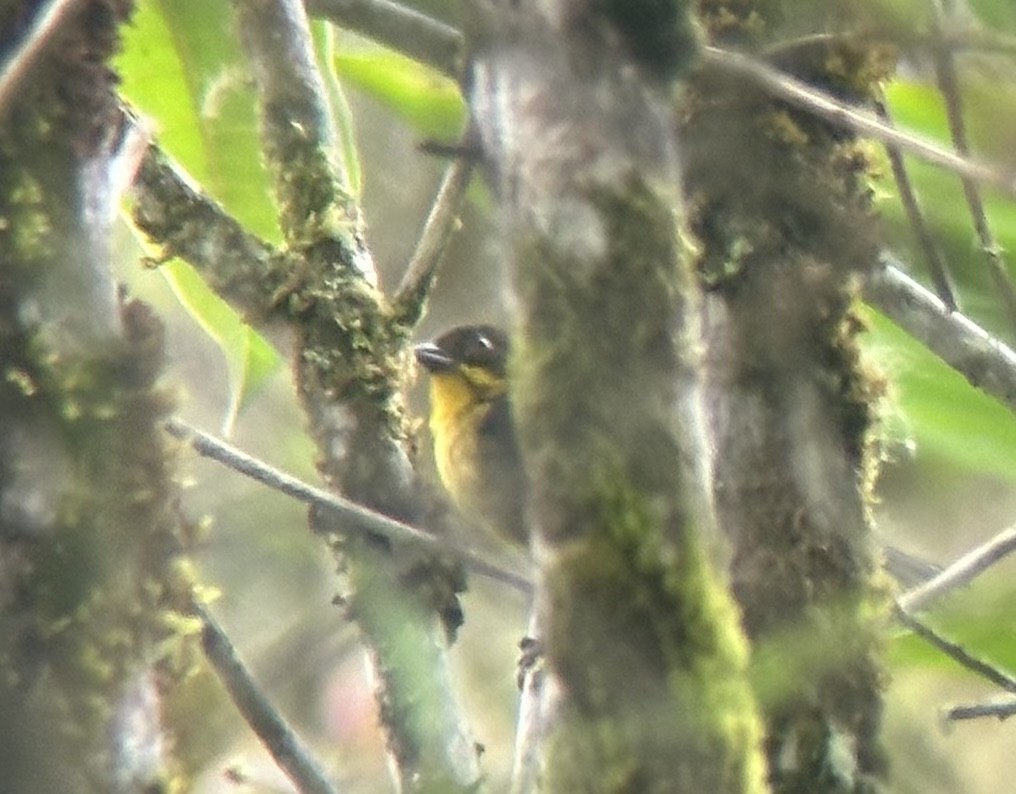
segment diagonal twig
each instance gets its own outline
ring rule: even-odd
[[[935,242],[921,209],[901,152],[897,146],[885,144],[894,179],[906,214],[924,255],[929,274],[939,297],[950,311],[955,311],[958,307],[952,286],[938,247]],[[875,111],[879,118],[890,127],[894,124],[884,100],[880,99],[875,102]]]
[[[864,299],[885,314],[951,367],[964,376],[971,384],[997,399],[1012,411],[1016,413],[1016,352],[965,316],[957,312],[951,312],[939,298],[906,275],[902,262],[889,252],[883,252],[880,257],[883,267],[869,277],[864,288]]]
[[[971,51],[1016,56],[1016,37],[995,31],[966,27],[942,31],[940,36],[933,36],[924,31],[903,30],[898,26],[888,27],[868,27],[847,31],[812,33],[776,42],[766,47],[761,53],[767,58],[784,55],[791,52],[822,46],[854,42],[881,42],[905,48],[922,48],[929,49],[936,46],[943,46],[954,52]]]
[[[960,587],[965,586],[980,574],[1016,550],[1016,526],[1012,526],[994,536],[990,540],[967,553],[929,580],[909,590],[898,598],[898,604],[907,612],[917,612],[928,608],[933,601]]]
[[[798,79],[762,61],[744,54],[711,46],[705,46],[702,51],[704,61],[713,66],[749,79],[773,95],[837,125],[899,148],[930,163],[979,182],[994,186],[1010,195],[1016,196],[1016,179],[1013,174],[945,149],[916,135],[889,127],[866,110],[838,100]]]
[[[202,604],[194,601],[191,608],[202,624],[202,645],[206,656],[239,711],[276,762],[300,792],[308,794],[337,794],[337,789],[329,780],[320,764],[266,697],[238,655],[227,634]]]
[[[1009,692],[1016,693],[1016,678],[997,667],[974,656],[959,644],[945,637],[915,617],[897,603],[895,613],[897,620],[931,645],[964,667]]]
[[[377,533],[394,542],[402,542],[446,552],[476,573],[509,586],[523,593],[530,593],[532,586],[527,578],[491,563],[474,553],[456,544],[356,503],[310,485],[295,477],[272,467],[232,446],[177,419],[171,419],[166,422],[166,429],[173,436],[190,444],[198,453],[302,502],[329,510],[342,516],[357,519],[351,524],[354,528]]]
[[[470,157],[458,157],[447,169],[409,264],[393,299],[394,311],[401,323],[411,327],[419,320],[434,281],[437,269],[455,226],[474,168],[474,160]]]
[[[998,244],[989,227],[981,193],[975,181],[967,176],[961,175],[963,191],[982,251],[987,259],[990,274],[997,290],[1001,293],[1010,321],[1016,329],[1016,291],[1009,276]],[[949,48],[942,46],[933,46],[933,54],[937,81],[945,102],[946,116],[955,151],[962,156],[968,156],[971,148],[963,115],[962,99],[954,56]],[[933,35],[940,36],[945,13],[940,2],[935,2],[931,22]]]
[[[992,717],[1001,721],[1016,715],[1016,700],[1008,699],[1003,701],[987,703],[962,705],[950,707],[943,714],[944,719],[950,721],[958,721],[975,719],[987,717]]]

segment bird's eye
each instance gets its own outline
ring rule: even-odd
[[[478,335],[476,338],[476,343],[479,348],[479,352],[488,352],[492,351],[494,347],[492,342],[484,335]]]

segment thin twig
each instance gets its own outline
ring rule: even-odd
[[[169,419],[164,426],[171,435],[190,444],[197,452],[265,485],[307,504],[326,509],[353,521],[351,529],[375,533],[395,542],[402,542],[425,548],[439,550],[452,556],[474,572],[528,594],[533,589],[530,581],[525,577],[489,562],[459,545],[308,484],[257,459],[228,444],[177,419]]]
[[[1016,292],[1010,279],[998,245],[990,230],[982,197],[977,184],[970,177],[962,176],[961,180],[964,194],[982,250],[987,259],[990,274],[997,289],[1001,294],[1011,323],[1016,330]],[[939,87],[944,99],[947,119],[954,148],[960,156],[969,156],[970,146],[963,114],[962,99],[953,53],[949,49],[940,46],[933,49],[936,76]],[[935,2],[932,15],[932,31],[934,35],[941,35],[941,25],[945,13],[940,2]]]
[[[907,590],[928,581],[936,576],[942,571],[942,567],[892,545],[882,544],[882,556],[884,569],[896,582],[901,590]]]
[[[987,717],[992,717],[1002,721],[1016,715],[1016,700],[1009,699],[1001,702],[963,705],[950,707],[943,714],[943,718],[948,721],[957,721],[975,719]]]
[[[313,16],[322,17],[341,27],[353,30],[436,69],[446,75],[456,79],[461,78],[465,60],[465,46],[463,34],[447,24],[390,0],[306,0],[307,11]]]
[[[864,290],[864,298],[895,322],[951,367],[964,376],[974,386],[997,399],[1012,411],[1016,413],[1016,352],[962,314],[950,311],[940,299],[907,276],[901,262],[888,252],[883,252],[881,259],[884,266],[869,277]]]
[[[933,238],[920,206],[900,149],[887,143],[885,146],[902,204],[925,258],[929,274],[939,297],[950,311],[955,311],[958,307],[954,292],[946,269],[938,247]],[[880,119],[890,127],[894,126],[888,108],[883,100],[879,99],[875,104],[875,110]]]
[[[954,52],[971,51],[1016,56],[1016,37],[993,31],[970,28],[944,31],[940,37],[931,36],[924,32],[887,27],[848,31],[815,33],[776,42],[763,50],[762,55],[767,59],[817,47],[854,42],[895,44],[903,48],[913,47],[928,48],[943,46]]]
[[[703,49],[703,59],[710,65],[750,79],[773,95],[837,125],[891,145],[933,164],[980,182],[992,185],[1009,194],[1016,196],[1016,181],[1012,173],[1004,173],[997,168],[951,152],[918,136],[889,127],[867,111],[835,99],[802,81],[759,60],[743,54],[706,45]]]
[[[556,691],[556,680],[550,676],[544,655],[541,638],[547,635],[546,626],[540,623],[545,620],[544,610],[532,605],[526,636],[520,644],[521,655],[518,672],[520,690],[510,789],[510,794],[531,794],[539,790],[541,763],[541,752],[547,728],[552,724],[552,715]]]
[[[473,158],[457,158],[447,169],[409,264],[393,299],[394,313],[404,325],[413,326],[419,320],[434,281],[437,269],[455,226],[474,168]]]
[[[4,116],[10,101],[18,92],[23,80],[66,20],[76,5],[82,5],[78,0],[53,0],[36,12],[34,24],[20,43],[0,67],[0,120]]]
[[[967,585],[977,576],[1016,550],[1016,525],[999,533],[985,543],[968,552],[931,579],[901,595],[898,600],[901,607],[909,612],[917,612],[928,608],[933,601],[960,587]]]
[[[228,636],[203,605],[196,602],[192,605],[194,613],[202,622],[202,643],[205,654],[239,711],[279,766],[300,792],[315,794],[337,794],[337,789],[329,780],[322,767],[284,719],[266,697],[238,655]]]
[[[974,656],[957,643],[944,637],[938,632],[925,624],[904,609],[897,603],[895,615],[899,622],[930,644],[961,665],[1009,692],[1016,692],[1016,679],[1004,671]]]

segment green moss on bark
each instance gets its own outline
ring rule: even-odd
[[[698,528],[689,525],[677,547],[663,539],[663,530],[649,505],[652,495],[631,489],[620,471],[590,472],[593,487],[586,500],[589,518],[583,528],[590,540],[566,544],[548,571],[548,663],[568,684],[573,712],[548,747],[547,791],[652,791],[701,790],[739,792],[756,790],[762,776],[760,758],[755,752],[760,732],[752,698],[744,682],[747,652],[732,601],[700,545]]]
[[[715,500],[720,524],[733,545],[732,578],[747,632],[764,662],[755,682],[765,711],[770,779],[777,792],[863,792],[878,789],[886,773],[879,733],[882,681],[879,631],[884,602],[870,538],[869,503],[876,462],[871,435],[883,382],[861,362],[856,338],[861,329],[852,311],[859,283],[874,261],[878,239],[870,204],[868,150],[845,131],[764,95],[748,82],[705,69],[691,84],[683,130],[689,157],[685,180],[693,228],[702,249],[696,267],[707,294],[707,395],[716,450]],[[803,4],[773,0],[749,3],[703,0],[698,4],[713,42],[734,39],[756,49],[795,36],[863,24],[863,7],[846,2]],[[779,65],[818,88],[847,96],[867,97],[892,67],[891,53],[881,46],[833,42],[779,51]]]
[[[101,229],[86,211],[85,192],[105,187],[90,180],[115,137],[120,118],[106,61],[117,45],[117,27],[129,13],[129,3],[94,0],[76,7],[44,54],[28,71],[0,126],[0,336],[0,620],[0,758],[6,784],[16,790],[108,791],[148,785],[165,792],[182,786],[158,744],[163,738],[154,679],[188,665],[190,623],[183,617],[192,586],[173,476],[174,459],[159,426],[173,402],[155,383],[163,366],[162,327],[145,305],[115,298]],[[4,22],[29,20],[16,13]]]
[[[633,175],[616,186],[590,190],[584,223],[604,244],[577,257],[552,236],[515,240],[519,258],[517,284],[525,311],[513,366],[513,389],[528,467],[534,483],[533,514],[539,527],[548,667],[567,689],[566,703],[545,747],[546,791],[762,791],[760,727],[745,676],[746,652],[735,609],[713,559],[705,552],[710,531],[700,505],[698,429],[690,417],[698,349],[693,330],[694,288],[685,265],[684,242],[669,197]]]

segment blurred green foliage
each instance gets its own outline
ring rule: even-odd
[[[275,243],[280,239],[268,180],[260,157],[253,94],[226,0],[141,0],[118,63],[124,96],[150,120],[159,142],[208,192],[253,232]],[[985,476],[1016,485],[1016,419],[1008,409],[978,391],[895,325],[868,308],[863,310],[870,329],[865,344],[891,384],[886,427],[898,449],[911,449],[915,461],[939,481]],[[362,182],[354,138],[354,117],[346,105],[342,87],[370,96],[388,111],[385,123],[408,125],[415,136],[449,142],[458,139],[466,114],[455,83],[400,55],[343,33],[337,40],[318,22],[314,28],[320,62],[335,66],[329,87],[343,139],[341,157],[355,192]],[[907,164],[936,240],[944,254],[964,312],[1009,342],[1016,342],[977,241],[958,177],[908,157]],[[1016,46],[1011,52],[962,50],[957,53],[965,115],[977,157],[1012,168],[1016,160]],[[163,267],[184,306],[227,356],[236,411],[267,383],[280,364],[274,349],[206,288],[198,275],[182,262]],[[934,622],[992,659],[1016,669],[1016,631],[1010,630],[1014,584],[996,575],[950,599],[933,613]],[[887,98],[897,125],[949,146],[945,107],[925,53],[917,47],[903,51],[903,76],[887,87]],[[886,165],[876,186],[887,246],[911,264],[914,278],[930,283]],[[1016,5],[1010,0],[969,0],[960,16],[977,29],[1016,41]],[[890,646],[894,670],[958,668],[920,640],[901,633]],[[989,224],[1004,253],[1016,249],[1016,200],[988,192],[986,199]],[[914,0],[871,3],[895,27],[926,18],[927,6]],[[400,162],[373,164],[393,171],[392,183],[398,188]],[[909,463],[891,459],[886,466]]]

